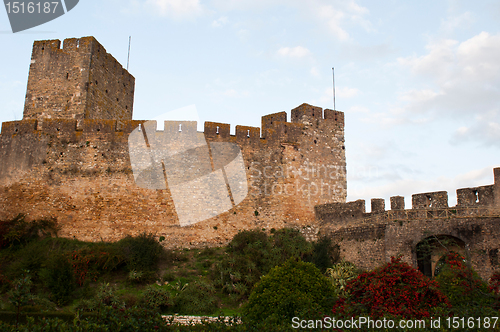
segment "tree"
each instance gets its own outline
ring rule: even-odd
[[[376,318],[390,315],[395,317],[408,318],[417,318],[430,317],[433,311],[450,307],[447,298],[440,292],[438,283],[425,276],[419,271],[397,258],[392,257],[390,262],[374,270],[360,274],[357,278],[349,282],[345,288],[348,295],[337,300],[333,308],[333,314],[350,317],[355,316],[370,316]]]
[[[301,315],[310,310],[317,314],[323,312],[327,312],[333,303],[334,290],[330,281],[311,263],[307,263],[297,259],[291,258],[282,265],[274,268],[257,283],[250,295],[248,302],[243,309],[244,318],[250,321],[259,321],[267,319],[281,321]]]

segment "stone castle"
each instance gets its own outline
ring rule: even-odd
[[[411,210],[404,210],[404,197],[391,197],[391,210],[386,211],[384,199],[372,199],[371,213],[365,213],[365,201],[346,202],[347,191],[343,112],[303,104],[292,110],[289,123],[286,111],[263,116],[261,128],[236,125],[235,135],[230,135],[230,124],[205,122],[203,133],[197,133],[212,147],[219,143],[231,143],[240,149],[248,187],[245,195],[236,199],[214,148],[206,162],[211,172],[223,172],[227,187],[211,187],[210,197],[223,191],[232,202],[227,210],[200,222],[183,224],[176,208],[172,187],[162,185],[147,189],[139,185],[134,175],[129,138],[132,133],[144,132],[144,138],[170,137],[177,141],[196,128],[196,123],[183,121],[167,121],[164,130],[157,130],[155,122],[132,119],[135,80],[92,36],[76,39],[54,40],[38,41],[34,43],[27,88],[23,120],[3,123],[0,135],[0,219],[9,219],[22,212],[30,219],[56,217],[61,228],[60,236],[90,241],[114,241],[126,236],[149,232],[166,239],[162,243],[168,247],[190,247],[225,245],[239,230],[257,228],[267,230],[291,227],[299,229],[312,241],[319,234],[331,236],[340,246],[342,255],[362,268],[374,268],[396,254],[431,276],[443,251],[454,248],[468,257],[481,276],[487,277],[499,266],[500,232],[500,168],[494,168],[494,184],[490,186],[459,189],[457,207],[448,207],[447,192],[426,193],[413,195]],[[178,173],[201,170],[198,160],[183,160]],[[204,197],[189,195],[190,204],[204,204]],[[437,245],[451,240],[449,248]],[[424,251],[422,243],[435,244]],[[163,164],[163,175],[170,181]]]
[[[128,234],[135,235],[146,231],[164,237],[166,246],[195,246],[224,244],[242,229],[296,227],[312,227],[315,223],[314,205],[332,202],[346,202],[346,179],[343,113],[303,104],[291,111],[291,122],[287,121],[286,111],[262,117],[262,127],[235,126],[235,135],[230,135],[230,124],[205,122],[203,136],[207,143],[232,142],[240,148],[246,169],[248,193],[242,202],[216,217],[185,227],[181,227],[169,189],[144,189],[135,184],[129,151],[129,136],[135,129],[151,130],[151,121],[132,119],[134,87],[134,79],[92,36],[78,39],[65,39],[62,46],[59,40],[38,41],[34,43],[27,87],[23,121],[3,122],[0,137],[0,219],[10,218],[22,212],[31,218],[56,217],[61,227],[60,235],[93,241],[120,239]],[[171,121],[165,125],[165,132],[148,133],[148,137],[162,135],[170,128],[182,127],[181,135],[197,125],[191,122]],[[213,164],[214,172],[220,167]],[[214,194],[219,188],[213,188]]]

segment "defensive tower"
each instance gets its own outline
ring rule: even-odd
[[[214,245],[226,243],[240,230],[258,228],[267,230],[291,227],[316,231],[314,205],[346,201],[346,173],[343,113],[303,104],[292,110],[288,120],[286,111],[262,116],[262,128],[237,125],[233,136],[228,123],[204,122],[204,133],[196,133],[196,138],[205,143],[194,152],[182,153],[182,165],[165,169],[155,161],[150,168],[169,186],[147,187],[138,185],[148,176],[134,178],[130,152],[137,151],[136,160],[152,160],[148,156],[165,148],[185,152],[186,134],[196,129],[196,124],[179,121],[166,122],[163,130],[158,130],[156,121],[132,120],[134,79],[92,36],[76,39],[36,41],[33,47],[23,120],[3,123],[0,135],[0,220],[14,217],[21,212],[30,219],[56,217],[61,227],[59,235],[86,240],[118,240],[128,234],[133,235],[147,231],[166,238],[165,245],[170,247]],[[185,218],[187,223],[181,223],[179,204],[186,202],[216,210],[209,197],[224,197],[231,196],[229,203],[206,219]],[[188,187],[190,181],[216,179],[223,168],[226,174],[217,185]],[[151,150],[151,140],[154,136],[162,144],[160,149]],[[128,138],[135,132],[139,132],[136,150]],[[236,153],[228,153],[215,147],[230,146]],[[177,174],[182,175],[183,182],[174,181]],[[233,188],[240,188],[236,197]]]
[[[135,79],[104,48],[94,37],[66,38],[61,49],[61,40],[47,40],[34,42],[28,80],[23,119],[40,119],[44,118],[63,119],[104,119],[131,120],[132,116]]]

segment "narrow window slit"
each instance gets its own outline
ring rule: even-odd
[[[182,124],[179,124],[179,132],[182,132]]]
[[[216,134],[219,134],[219,126],[217,126],[216,129]]]

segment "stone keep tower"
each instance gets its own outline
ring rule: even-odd
[[[63,119],[104,119],[131,120],[132,116],[135,78],[126,71],[104,48],[94,37],[64,39],[62,49],[60,40],[52,40],[36,41],[33,46],[24,111],[24,119],[40,119],[44,118]]]
[[[158,130],[155,121],[131,120],[135,79],[92,37],[75,39],[36,41],[33,47],[23,120],[4,122],[0,133],[0,220],[10,219],[21,213],[28,215],[30,219],[56,217],[61,228],[60,236],[93,241],[112,241],[147,231],[166,238],[165,245],[169,247],[219,245],[228,242],[239,230],[261,228],[269,230],[285,227],[299,227],[312,240],[320,227],[315,219],[314,206],[331,202],[343,203],[346,199],[346,166],[344,132],[344,113],[304,104],[292,109],[289,122],[286,111],[262,116],[262,128],[237,125],[233,136],[227,123],[205,122],[203,135],[207,146],[230,143],[241,152],[242,163],[238,164],[245,174],[247,190],[236,202],[231,185],[210,187],[210,195],[221,192],[233,197],[232,208],[197,223],[181,224],[177,198],[193,199],[188,190],[180,190],[172,196],[172,187],[151,189],[139,186],[136,182],[130,157],[129,137],[137,128],[150,146],[149,137],[165,137],[165,130]],[[171,121],[163,128],[184,128],[171,133],[175,139],[168,142],[170,148],[186,131],[188,122]],[[199,176],[212,175],[232,162],[227,154],[227,164],[220,165],[210,160]],[[209,196],[195,186],[191,188],[201,204]],[[142,145],[141,156],[147,156],[146,148]],[[198,165],[190,159],[190,169]]]

